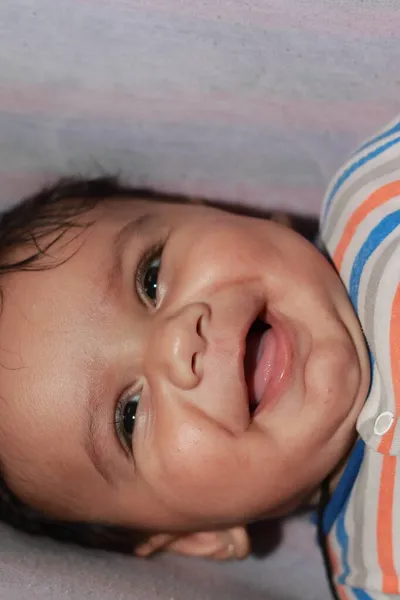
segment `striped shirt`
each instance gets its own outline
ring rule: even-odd
[[[361,147],[339,172],[328,190],[324,203],[321,220],[321,240],[338,270],[361,322],[369,348],[372,370],[372,380],[369,394],[357,422],[358,439],[339,484],[324,512],[321,525],[326,538],[333,579],[339,598],[346,600],[380,600],[400,597],[400,128],[400,117]]]

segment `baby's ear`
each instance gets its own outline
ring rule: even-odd
[[[243,527],[234,527],[229,529],[213,531],[184,534],[177,536],[165,534],[154,535],[134,550],[137,556],[147,557],[156,552],[161,551],[166,551],[188,556],[208,558],[216,560],[243,559],[250,553],[250,542],[247,530]]]

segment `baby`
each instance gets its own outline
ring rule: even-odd
[[[245,524],[262,518],[283,515],[305,504],[318,503],[320,539],[337,597],[378,600],[399,595],[400,521],[392,509],[399,496],[397,455],[400,451],[400,435],[397,421],[400,399],[400,304],[399,281],[400,247],[400,122],[396,122],[360,150],[333,182],[324,205],[320,238],[340,275],[320,251],[292,229],[273,221],[243,216],[173,196],[122,187],[112,179],[59,183],[4,215],[0,224],[1,317],[0,328],[1,518],[21,528],[90,545],[125,546],[143,557],[162,549],[219,559],[245,556],[250,549]]]

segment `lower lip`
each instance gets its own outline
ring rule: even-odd
[[[268,316],[268,321],[272,329],[270,335],[274,335],[275,354],[267,382],[259,403],[254,413],[254,417],[265,409],[270,410],[278,401],[287,384],[291,369],[292,359],[292,347],[289,334],[280,321],[269,315]],[[268,361],[269,357],[265,356],[268,351],[268,347],[266,343],[264,351],[259,360],[259,364],[263,364],[263,360]]]

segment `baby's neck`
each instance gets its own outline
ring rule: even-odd
[[[336,466],[334,470],[328,475],[328,485],[329,495],[332,496],[341,479],[343,474],[345,470],[350,456],[353,450],[358,437],[355,438],[350,448],[340,461]],[[314,509],[318,507],[321,500],[321,496],[322,484],[321,484],[316,492],[312,495],[307,503],[307,507]]]

